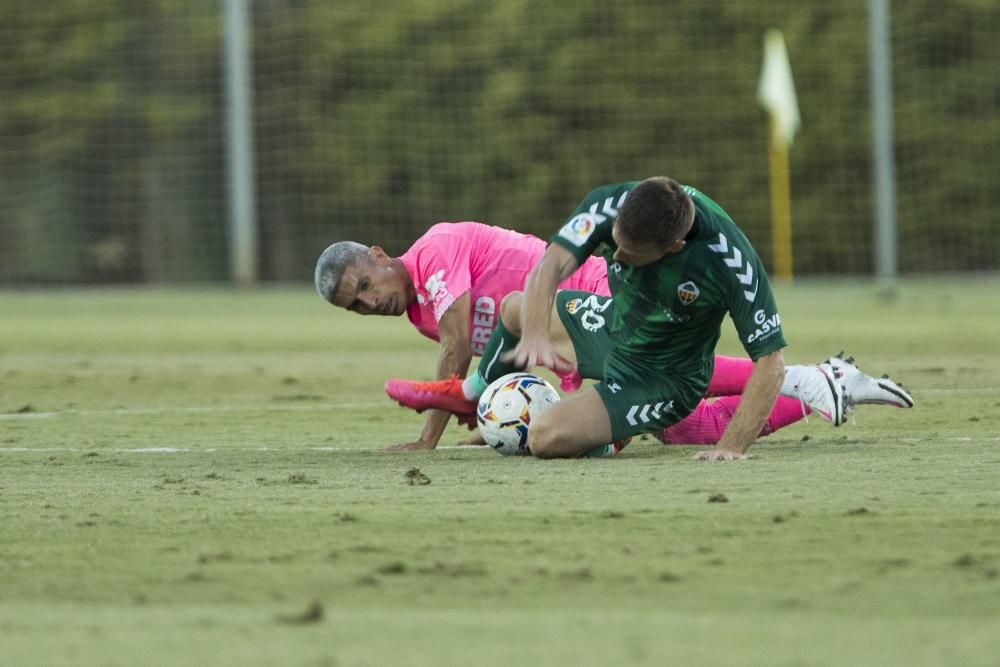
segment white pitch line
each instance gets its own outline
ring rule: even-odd
[[[351,403],[322,403],[236,406],[231,405],[213,406],[192,406],[103,409],[88,410],[84,409],[71,409],[60,411],[15,413],[0,414],[0,421],[13,421],[54,418],[72,416],[94,417],[107,416],[111,417],[171,414],[202,414],[227,413],[243,411],[272,412],[317,411],[368,409],[392,406],[388,401],[368,401]],[[917,390],[917,399],[926,394],[1000,394],[1000,387],[987,387],[985,388],[930,388]]]
[[[258,452],[291,453],[300,452],[359,453],[382,452],[382,448],[301,447],[276,448],[266,447],[229,447],[200,449],[163,447],[135,448],[117,448],[105,449],[101,448],[47,447],[34,448],[30,447],[0,447],[0,454],[7,453],[72,453],[85,452],[135,454],[179,454],[183,453],[204,454],[214,454],[226,452]],[[461,450],[490,451],[489,447],[482,445],[443,445],[436,448],[438,450]],[[966,442],[979,440],[986,442],[1000,442],[1000,437],[977,438],[956,437],[949,439],[954,442]],[[917,441],[915,439],[905,438],[901,442]]]
[[[0,453],[66,453],[89,452],[129,453],[140,454],[210,453],[231,452],[273,452],[278,453],[291,452],[380,452],[383,448],[349,448],[327,447],[272,448],[268,447],[234,447],[210,448],[202,449],[163,447],[135,448],[109,448],[41,447],[37,448],[27,447],[0,447]],[[440,450],[489,450],[487,446],[473,445],[442,445],[435,449]]]
[[[301,405],[296,404],[260,406],[256,405],[240,406],[194,406],[93,410],[72,409],[52,412],[32,412],[0,414],[0,420],[21,420],[42,419],[69,416],[134,416],[168,414],[206,414],[245,411],[270,412],[303,411],[320,411],[375,408],[389,405],[380,401],[334,404],[329,403]]]

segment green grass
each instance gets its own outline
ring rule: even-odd
[[[380,385],[389,375],[429,376],[437,351],[399,319],[360,318],[324,306],[309,288],[241,291],[87,290],[0,293],[0,665],[66,664],[423,665],[824,665],[996,665],[1000,641],[1000,282],[990,279],[908,282],[894,301],[883,301],[866,285],[805,283],[778,288],[790,363],[815,361],[846,348],[866,371],[891,373],[912,388],[918,406],[910,411],[869,407],[839,430],[814,417],[758,443],[749,462],[707,464],[690,460],[694,449],[638,440],[616,459],[542,462],[450,447],[432,453],[384,454],[379,448],[417,436],[422,420],[384,399]],[[432,482],[411,485],[407,473],[416,466]],[[731,330],[719,351],[739,352]],[[464,435],[450,426],[447,445]]]

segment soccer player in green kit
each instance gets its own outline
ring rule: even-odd
[[[712,370],[714,352],[726,313],[732,317],[743,346],[755,365],[736,413],[715,448],[697,453],[696,459],[742,459],[756,438],[778,394],[785,373],[782,349],[786,346],[775,301],[763,265],[749,241],[721,207],[705,195],[664,176],[599,188],[589,194],[557,234],[527,281],[522,309],[522,337],[506,361],[524,369],[539,365],[565,372],[568,362],[557,355],[548,333],[557,284],[599,248],[609,264],[608,277],[614,306],[609,327],[612,350],[605,360],[603,381],[564,400],[542,413],[529,430],[529,448],[538,458],[574,457],[598,445],[663,428],[685,417],[704,395]],[[641,413],[659,415],[643,422],[635,418]]]
[[[716,203],[696,190],[664,177],[600,187],[589,194],[559,231],[527,279],[519,314],[520,338],[499,325],[484,352],[480,371],[466,379],[460,390],[469,401],[484,391],[486,379],[514,370],[541,365],[563,374],[573,370],[573,363],[559,356],[549,334],[554,302],[586,376],[601,379],[599,383],[557,403],[532,421],[527,442],[532,453],[540,458],[575,457],[613,441],[620,442],[638,433],[661,431],[685,418],[705,395],[713,369],[714,351],[725,315],[729,314],[754,365],[736,412],[713,449],[698,453],[697,459],[740,459],[756,438],[775,401],[785,375],[781,349],[786,346],[777,309],[760,259],[742,232]],[[587,300],[585,293],[557,292],[556,287],[595,251],[607,260],[611,302]]]

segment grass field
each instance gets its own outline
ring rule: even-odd
[[[814,417],[760,442],[745,463],[692,462],[692,449],[639,440],[614,459],[546,462],[451,446],[432,453],[385,454],[379,448],[417,436],[422,420],[384,399],[381,386],[389,375],[429,377],[437,352],[401,319],[361,318],[324,306],[309,286],[255,291],[78,290],[0,293],[0,665],[620,665],[1000,665],[1000,280],[971,279],[906,283],[895,301],[883,301],[866,285],[804,283],[777,289],[792,363],[816,361],[845,348],[865,371],[890,373],[912,389],[918,406],[910,411],[869,407],[838,430]],[[719,351],[739,353],[730,330]],[[455,443],[464,433],[452,426],[445,444]],[[413,468],[431,482],[415,484]]]

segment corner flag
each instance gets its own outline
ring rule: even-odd
[[[770,141],[769,154],[772,208],[772,235],[774,274],[777,278],[792,279],[792,249],[790,187],[788,150],[800,125],[800,116],[786,46],[781,32],[775,29],[769,29],[765,36],[764,61],[757,93],[758,100],[770,116]]]

